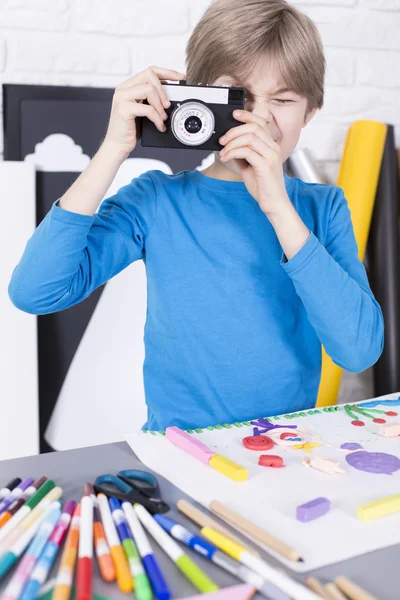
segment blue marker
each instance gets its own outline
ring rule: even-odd
[[[138,550],[128,527],[124,512],[121,508],[121,502],[117,499],[111,496],[109,503],[113,519],[127,559],[134,583],[135,593],[137,600],[152,600],[153,596],[149,581],[144,569]]]
[[[65,504],[64,510],[46,545],[42,551],[29,579],[24,588],[19,600],[35,600],[38,595],[43,584],[45,582],[57,555],[59,549],[68,530],[76,503],[75,501],[71,500]]]
[[[123,502],[122,506],[130,529],[137,545],[137,547],[155,595],[158,600],[169,600],[171,597],[171,593],[160,569],[141,523],[131,503],[129,502]]]
[[[213,556],[218,550],[214,545],[193,534],[188,530],[165,515],[155,514],[154,518],[163,528],[166,531],[176,539],[184,543],[198,552],[208,559],[212,560]]]

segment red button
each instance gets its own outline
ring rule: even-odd
[[[276,468],[285,467],[282,457],[275,455],[261,455],[259,458],[258,464],[262,466],[264,466]]]
[[[259,451],[268,450],[273,447],[274,443],[271,438],[263,435],[257,436],[250,436],[243,438],[242,442],[244,446],[248,449]]]

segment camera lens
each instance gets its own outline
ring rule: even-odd
[[[189,116],[185,121],[184,126],[186,130],[190,133],[196,133],[201,130],[202,126],[202,123],[199,117],[195,116]]]
[[[214,114],[210,108],[205,103],[194,100],[189,100],[182,103],[178,103],[176,107],[173,111],[170,118],[171,126],[171,132],[179,142],[186,146],[200,146],[206,142],[215,132],[215,119]]]

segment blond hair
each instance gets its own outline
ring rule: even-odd
[[[246,81],[258,60],[264,56],[273,62],[279,70],[286,86],[298,94],[307,98],[306,115],[313,107],[323,107],[324,89],[325,60],[321,38],[317,28],[310,18],[283,0],[214,0],[205,12],[194,29],[186,47],[186,79],[188,84],[211,85],[219,76],[228,75],[242,82]]]

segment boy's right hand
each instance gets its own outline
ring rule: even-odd
[[[136,122],[136,117],[146,117],[152,121],[160,131],[165,131],[164,121],[166,117],[164,100],[169,101],[162,87],[161,82],[167,80],[180,80],[185,78],[185,74],[176,71],[153,66],[152,66],[121,83],[115,90],[112,103],[110,118],[106,135],[102,143],[112,147],[124,157],[126,158],[135,147],[137,142],[140,138]],[[141,103],[146,98],[149,104]]]

